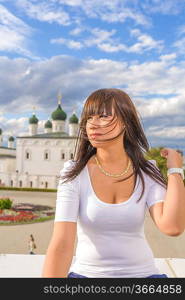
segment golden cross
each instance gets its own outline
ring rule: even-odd
[[[58,99],[58,104],[61,104],[62,95],[60,91],[59,92],[57,97]]]
[[[77,104],[73,105],[73,112],[75,115],[76,111],[77,105],[75,105]]]
[[[35,112],[36,108],[37,107],[33,106],[33,113],[35,116]]]

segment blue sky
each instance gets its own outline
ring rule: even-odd
[[[43,125],[57,105],[57,95],[61,90],[62,96],[62,106],[69,118],[75,109],[77,115],[80,116],[84,101],[93,90],[101,88],[116,87],[125,90],[131,97],[140,116],[150,146],[162,146],[181,149],[185,151],[185,28],[185,0],[101,0],[52,0],[48,1],[22,0],[0,0],[0,127],[3,131],[3,142],[6,146],[9,135],[17,136],[28,132],[28,119],[32,114],[34,105],[36,109],[36,114],[39,119],[39,132],[43,132]]]

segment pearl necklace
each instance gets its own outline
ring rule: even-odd
[[[125,171],[124,171],[120,174],[111,174],[105,171],[104,171],[99,162],[95,154],[95,160],[98,166],[102,173],[103,173],[108,176],[113,177],[119,177],[127,173],[131,165],[130,158],[128,164],[128,165]]]

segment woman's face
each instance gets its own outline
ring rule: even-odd
[[[86,130],[88,138],[93,147],[98,147],[96,146],[102,144],[111,143],[115,141],[116,140],[104,141],[104,140],[116,137],[124,127],[116,115],[114,119],[114,114],[115,112],[113,107],[112,109],[112,115],[107,115],[106,112],[103,113],[99,115],[89,116],[87,120],[86,126]],[[90,136],[95,133],[102,134],[95,136]],[[121,134],[118,138],[122,139],[123,134],[122,136]]]

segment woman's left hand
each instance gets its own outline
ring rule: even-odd
[[[161,156],[167,159],[167,166],[168,170],[170,168],[182,168],[183,166],[183,158],[182,154],[175,150],[171,148],[163,148],[160,152]]]

